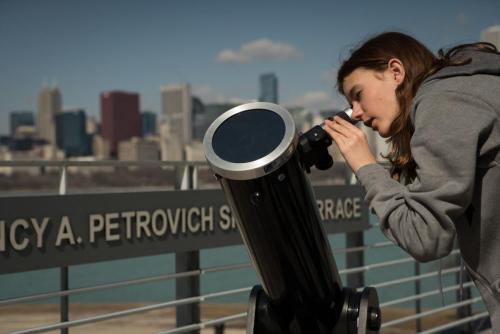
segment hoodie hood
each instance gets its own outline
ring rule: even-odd
[[[448,66],[443,68],[434,74],[424,80],[422,84],[424,84],[437,79],[441,79],[459,76],[469,76],[477,74],[481,74],[500,75],[500,54],[490,53],[492,52],[481,51],[471,48],[465,48],[454,55],[452,59],[455,60],[464,60],[471,59],[470,63],[464,65],[454,66]]]

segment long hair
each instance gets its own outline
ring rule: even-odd
[[[351,53],[350,57],[342,63],[337,76],[337,87],[340,93],[343,94],[343,82],[346,77],[359,67],[380,72],[386,70],[390,59],[397,58],[402,62],[405,70],[405,77],[402,83],[397,87],[395,92],[399,107],[399,113],[391,125],[391,136],[387,141],[390,146],[389,153],[385,156],[391,164],[391,176],[399,180],[401,176],[405,174],[405,179],[410,180],[416,176],[416,165],[410,149],[410,140],[414,131],[410,116],[413,99],[420,85],[427,77],[448,66],[458,66],[470,63],[471,59],[455,59],[455,55],[464,48],[470,48],[497,53],[495,46],[489,43],[476,43],[459,45],[445,52],[442,48],[436,56],[424,45],[412,37],[398,32],[385,32],[369,39]]]

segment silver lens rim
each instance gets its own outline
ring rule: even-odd
[[[204,136],[203,145],[206,159],[214,172],[218,175],[228,179],[237,180],[246,180],[255,179],[271,173],[288,161],[295,151],[298,143],[298,135],[293,118],[287,110],[280,106],[272,103],[264,102],[252,102],[235,107],[227,111],[218,117],[209,127]],[[274,112],[281,117],[285,126],[285,133],[279,145],[271,152],[265,156],[253,161],[244,163],[236,163],[227,161],[218,156],[213,149],[212,141],[215,133],[221,124],[231,117],[239,113],[255,109],[262,109]]]

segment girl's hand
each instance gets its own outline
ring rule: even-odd
[[[339,147],[341,153],[353,171],[356,172],[362,167],[366,165],[376,163],[376,160],[368,144],[368,141],[365,133],[355,126],[337,116],[333,121],[325,120],[325,130],[329,134]]]

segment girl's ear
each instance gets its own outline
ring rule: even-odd
[[[391,58],[388,62],[387,70],[389,71],[390,76],[395,82],[398,85],[402,83],[405,77],[405,69],[403,64],[400,59],[396,58]]]

